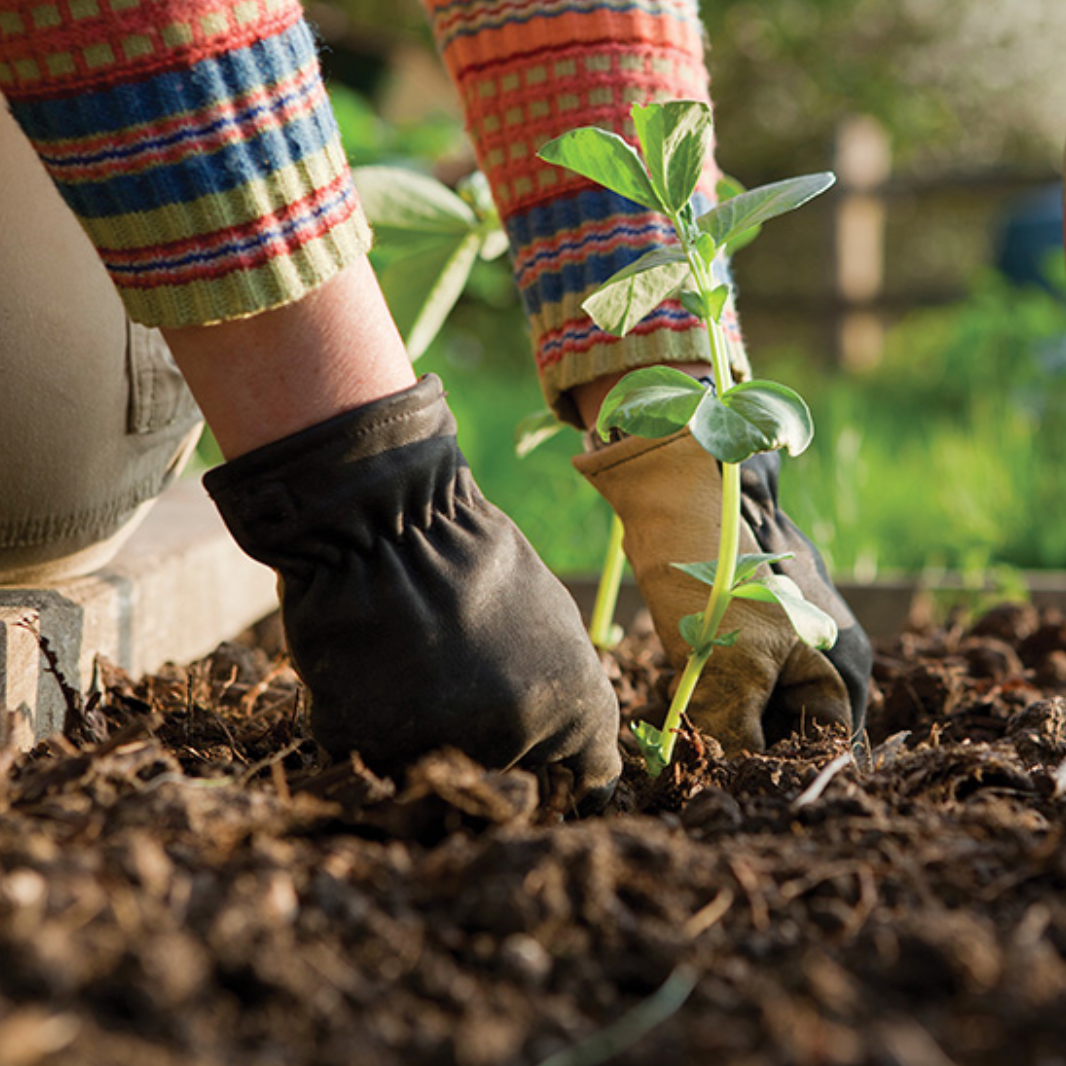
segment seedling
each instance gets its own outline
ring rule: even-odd
[[[778,604],[785,612],[800,639],[818,648],[830,648],[837,638],[834,620],[805,600],[793,581],[768,569],[789,555],[739,553],[741,502],[740,463],[759,452],[781,449],[798,456],[810,443],[814,427],[805,401],[789,387],[765,379],[734,383],[721,330],[721,318],[730,295],[730,284],[719,279],[718,263],[733,248],[750,240],[764,222],[797,208],[829,188],[836,179],[829,172],[803,176],[739,193],[698,216],[692,199],[711,147],[712,116],[709,106],[699,101],[675,101],[632,108],[640,153],[617,134],[593,126],[573,130],[546,144],[538,154],[546,161],[567,168],[669,219],[678,241],[649,252],[612,277],[582,305],[601,329],[623,337],[664,300],[676,299],[707,325],[714,384],[712,389],[673,367],[642,368],[625,376],[605,399],[595,428],[606,441],[612,429],[647,438],[663,438],[687,428],[698,443],[721,463],[722,491],[718,560],[674,563],[686,573],[711,587],[704,611],[680,619],[680,633],[691,649],[661,731],[645,721],[632,725],[650,775],[657,776],[671,762],[680,722],[715,647],[731,646],[744,638],[739,630],[720,632],[724,614],[733,598]]]
[[[413,361],[423,354],[440,329],[461,294],[479,257],[488,261],[499,257],[509,246],[483,175],[476,171],[462,180],[454,192],[437,179],[400,167],[370,166],[354,169],[353,178],[375,233],[376,243],[388,257],[379,274],[380,284]]]

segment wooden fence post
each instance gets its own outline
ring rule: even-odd
[[[876,365],[883,355],[884,325],[878,306],[884,283],[885,206],[883,188],[891,173],[891,152],[888,135],[878,121],[866,114],[845,119],[838,128],[835,147],[835,168],[840,185],[834,222],[834,290],[837,308],[834,333],[838,361],[845,367],[860,369]]]

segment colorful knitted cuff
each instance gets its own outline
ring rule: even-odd
[[[475,147],[511,241],[516,279],[530,321],[537,364],[548,401],[566,421],[577,421],[567,390],[606,374],[654,363],[709,361],[708,341],[702,325],[674,301],[654,311],[621,341],[600,331],[581,308],[581,302],[609,276],[648,251],[674,239],[669,223],[661,216],[537,158],[536,151],[548,140],[576,126],[597,125],[616,131],[635,143],[630,111],[634,103],[680,98],[708,100],[708,78],[703,59],[703,32],[695,0],[641,0],[623,5],[611,0],[424,0],[439,48],[458,87]],[[730,309],[726,322],[727,340],[738,378],[749,376],[735,315]],[[713,204],[718,173],[710,160],[698,193],[707,208]]]
[[[0,87],[61,192],[95,244],[132,318],[149,326],[180,327],[242,317],[298,299],[366,251],[370,241],[320,74],[313,40],[296,0],[0,0]]]

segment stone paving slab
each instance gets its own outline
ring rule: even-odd
[[[70,688],[83,693],[91,682],[94,658],[99,654],[136,675],[156,670],[167,661],[190,662],[268,615],[276,606],[274,573],[246,557],[233,542],[198,480],[186,479],[169,488],[110,566],[90,576],[38,587],[0,586],[0,713],[0,739],[24,748],[62,727],[67,700],[41,649],[39,636],[53,652],[60,673]]]

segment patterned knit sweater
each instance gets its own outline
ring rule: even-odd
[[[240,317],[297,299],[367,250],[369,241],[298,0],[0,0],[0,87],[62,193],[88,231],[135,321],[174,327]],[[535,353],[546,395],[563,417],[574,418],[565,393],[576,384],[634,366],[708,359],[703,326],[674,302],[657,309],[623,342],[602,333],[580,308],[583,299],[609,275],[673,236],[664,218],[535,158],[541,143],[577,125],[599,124],[632,138],[631,104],[671,98],[709,99],[697,0],[424,0],[439,47],[459,90],[472,137],[512,242],[515,275],[531,324]],[[730,308],[725,325],[735,376],[748,376],[736,319]],[[698,193],[709,207],[718,173],[710,162]]]
[[[683,98],[709,101],[703,31],[696,0],[424,0],[439,49],[460,92],[470,132],[511,241],[515,275],[531,325],[536,358],[547,398],[565,418],[575,418],[564,397],[567,389],[607,373],[660,362],[708,361],[708,342],[702,325],[676,302],[668,302],[643,320],[623,342],[600,331],[581,308],[583,300],[612,274],[651,249],[675,239],[666,218],[537,158],[536,151],[548,140],[577,126],[600,125],[637,142],[629,113],[634,103]],[[730,307],[725,316],[726,340],[737,379],[749,377],[735,314]],[[718,170],[710,160],[698,191],[702,210],[713,206]]]
[[[0,0],[0,88],[65,199],[90,235],[134,320],[150,325],[178,327],[240,317],[296,300],[364,252],[370,241],[319,72],[313,39],[294,0]]]

